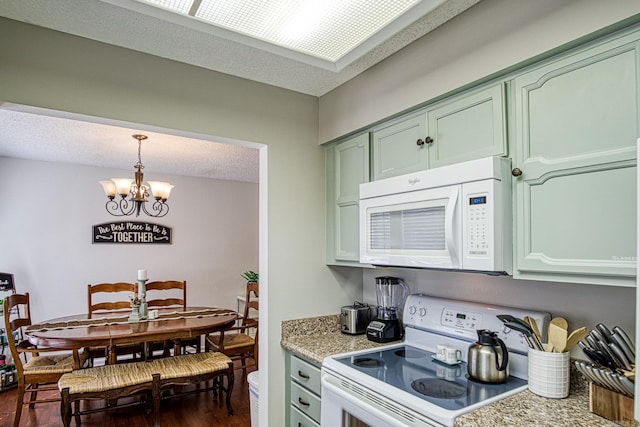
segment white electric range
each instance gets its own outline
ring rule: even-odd
[[[519,318],[529,316],[536,320],[541,331],[546,332],[550,317],[548,313],[411,294],[404,304],[403,319],[406,328],[404,342],[367,350],[338,354],[324,359],[321,374],[322,394],[321,427],[360,427],[453,426],[456,417],[526,389],[528,376],[528,343],[518,332],[505,328],[496,315],[509,314]],[[509,349],[509,378],[503,384],[485,384],[468,378],[466,362],[468,347],[477,340],[477,332],[480,328],[497,332]],[[445,344],[462,350],[462,360],[456,364],[449,365],[434,359],[437,344]]]

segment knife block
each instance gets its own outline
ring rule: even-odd
[[[625,425],[635,425],[634,414],[634,399],[613,391],[599,386],[593,383],[589,383],[589,410],[593,413],[608,419],[614,422]]]

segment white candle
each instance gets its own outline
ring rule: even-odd
[[[138,280],[146,280],[148,279],[147,274],[147,270],[145,269],[139,269],[138,272]]]

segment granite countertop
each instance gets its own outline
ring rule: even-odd
[[[570,392],[569,397],[562,399],[551,399],[538,396],[527,390],[458,417],[455,422],[456,427],[516,426],[581,427],[619,426],[618,424],[589,412],[589,396],[587,383],[572,364]],[[365,335],[353,335],[341,334],[339,314],[338,315],[283,321],[281,344],[284,348],[320,366],[324,358],[331,355],[346,352],[378,347],[391,343],[380,344],[368,340]]]

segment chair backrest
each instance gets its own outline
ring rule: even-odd
[[[133,297],[136,291],[136,286],[134,283],[119,282],[115,283],[88,284],[88,318],[92,318],[95,312],[104,312],[130,309],[130,298]],[[96,294],[110,294],[107,296],[103,295],[96,298]],[[108,297],[108,301],[103,299]]]
[[[22,334],[22,328],[32,325],[31,324],[29,293],[23,294],[13,294],[5,298],[3,302],[4,325],[6,337],[13,361],[16,367],[19,376],[22,376],[23,370],[22,360],[18,351],[18,346],[20,345]]]
[[[255,282],[247,282],[243,315],[242,326],[257,326],[258,319],[250,317],[250,310],[252,309],[258,311],[259,309],[259,301],[256,299],[259,298],[259,283]]]
[[[186,303],[187,299],[186,290],[187,285],[186,281],[160,281],[148,282],[145,287],[147,292],[146,299],[148,307],[180,307],[184,312],[186,309]]]

